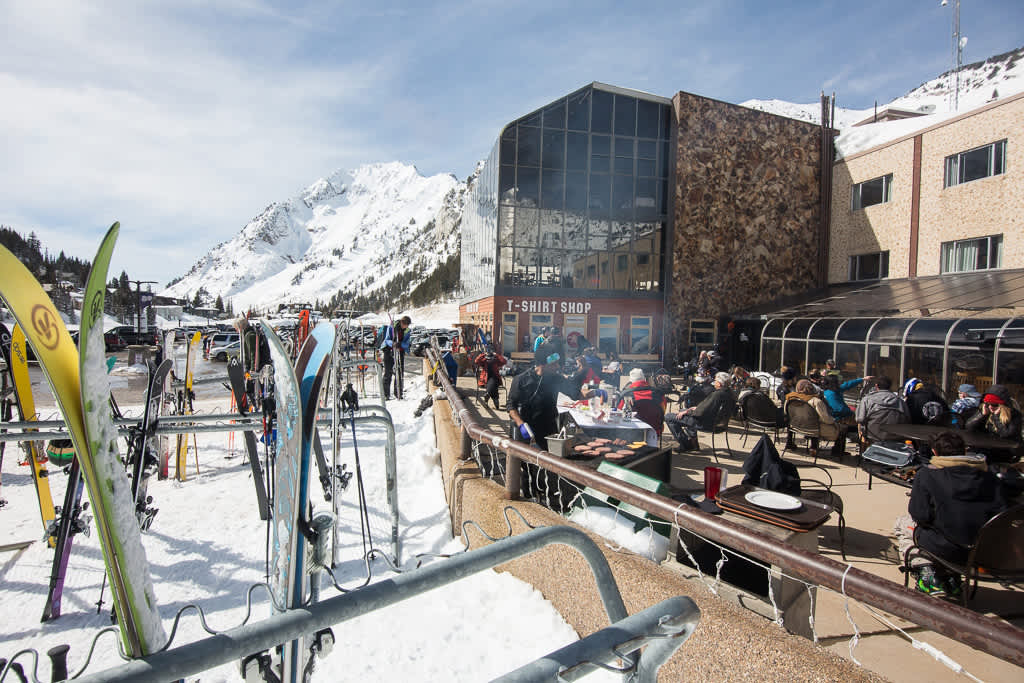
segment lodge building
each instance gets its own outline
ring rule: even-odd
[[[980,386],[1002,380],[1020,393],[1016,334],[1024,335],[1024,217],[1023,92],[954,116],[922,116],[872,126],[919,124],[919,128],[836,159],[835,130],[683,92],[667,98],[595,82],[509,123],[499,135],[471,193],[463,219],[461,320],[482,327],[505,354],[526,354],[540,327],[558,324],[571,347],[581,336],[604,352],[613,351],[634,362],[666,365],[719,342],[730,361],[771,371],[786,363],[806,371],[840,355],[850,374],[884,371],[897,380],[915,373],[946,386],[970,376]],[[929,342],[914,351],[926,328]]]

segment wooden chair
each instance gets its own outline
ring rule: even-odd
[[[965,578],[960,598],[965,608],[969,598],[973,598],[979,581],[992,581],[1002,583],[1015,583],[1024,580],[1024,504],[1018,504],[993,517],[981,527],[973,545],[964,549],[968,551],[967,561],[963,564],[958,564],[933,554],[916,544],[917,533],[915,529],[915,544],[906,551],[900,569],[904,574],[905,587],[909,585],[912,557],[922,557]]]

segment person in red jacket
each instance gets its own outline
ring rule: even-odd
[[[485,406],[488,399],[492,400],[495,408],[499,408],[498,390],[501,368],[507,363],[507,359],[499,353],[495,352],[492,347],[488,347],[486,352],[479,355],[475,358],[475,363],[478,368],[478,385],[485,388],[485,393],[482,402]]]

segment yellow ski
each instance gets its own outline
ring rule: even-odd
[[[21,416],[23,421],[38,421],[28,370],[25,334],[19,325],[15,325],[11,337],[11,365],[10,372],[15,384],[16,396]],[[55,547],[56,539],[50,532],[56,515],[48,477],[48,472],[43,455],[43,450],[38,441],[26,441],[25,445],[36,489],[43,527],[50,547]]]

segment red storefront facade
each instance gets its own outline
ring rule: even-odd
[[[610,350],[625,359],[654,362],[662,356],[662,333],[664,326],[663,302],[659,299],[609,298],[582,299],[554,296],[507,296],[497,295],[460,305],[460,322],[476,324],[493,340],[495,348],[507,355],[532,352],[533,341],[543,327],[559,326],[570,354],[574,353],[585,343],[598,349],[603,357]]]

